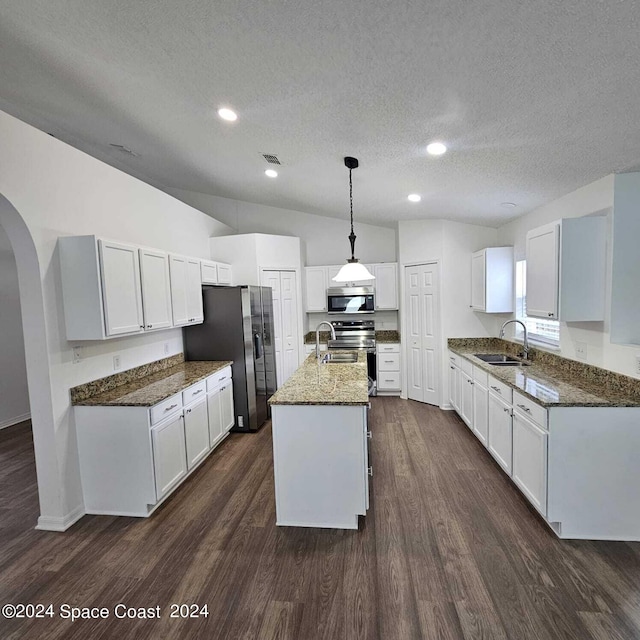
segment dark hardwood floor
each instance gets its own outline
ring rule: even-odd
[[[269,426],[256,434],[233,434],[151,519],[86,516],[63,535],[33,530],[38,510],[30,428],[21,426],[0,431],[0,603],[35,603],[89,607],[162,607],[161,620],[98,619],[72,622],[59,618],[40,620],[0,620],[0,639],[27,638],[114,639],[345,639],[407,640],[411,639],[624,640],[640,638],[640,544],[558,541],[456,415],[426,405],[394,398],[374,398],[371,412],[373,477],[371,508],[358,531],[276,528]],[[169,619],[170,603],[208,604],[209,618]]]

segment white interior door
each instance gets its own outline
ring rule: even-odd
[[[281,304],[283,365],[282,372],[282,381],[278,384],[283,384],[297,369],[299,361],[299,341],[297,316],[298,304],[296,275],[295,271],[280,271],[281,297]]]
[[[408,388],[408,398],[439,406],[440,373],[439,366],[439,269],[437,263],[405,267],[405,300],[406,326],[408,337],[407,350]]]
[[[287,380],[298,367],[299,359],[298,306],[296,271],[262,270],[261,284],[272,288],[274,327],[274,339],[276,364],[277,384],[278,388]]]

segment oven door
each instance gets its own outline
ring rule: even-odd
[[[328,290],[327,301],[327,310],[328,314],[371,314],[375,312],[374,303],[374,294],[371,292],[349,292],[343,291],[341,292]]]

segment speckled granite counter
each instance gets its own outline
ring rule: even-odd
[[[311,354],[305,361],[287,381],[270,399],[270,405],[364,405],[369,404],[366,351],[358,351],[358,362],[350,364],[342,363],[334,363],[318,364],[315,354]]]
[[[400,343],[400,335],[398,331],[394,330],[376,330],[375,334],[376,338],[376,342],[383,343]],[[315,331],[311,331],[305,334],[304,343],[307,344],[315,344]],[[326,344],[330,338],[330,331],[320,331],[320,342]]]
[[[448,339],[449,350],[465,358],[494,377],[502,381],[544,407],[576,406],[607,407],[633,407],[640,406],[640,381],[614,372],[571,360],[533,348],[530,351],[531,366],[493,366],[475,357],[475,353],[502,353],[515,356],[522,349],[521,345],[510,341],[493,338]]]
[[[146,376],[131,380],[113,388],[108,388],[113,376],[82,385],[71,390],[72,404],[84,406],[152,406],[217,372],[223,368],[232,364],[232,361],[191,361],[180,363],[171,367]],[[107,387],[106,391],[100,390]]]

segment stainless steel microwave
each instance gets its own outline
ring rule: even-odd
[[[370,286],[365,287],[335,287],[327,289],[327,310],[328,314],[371,314],[375,312],[374,295],[374,288]]]

